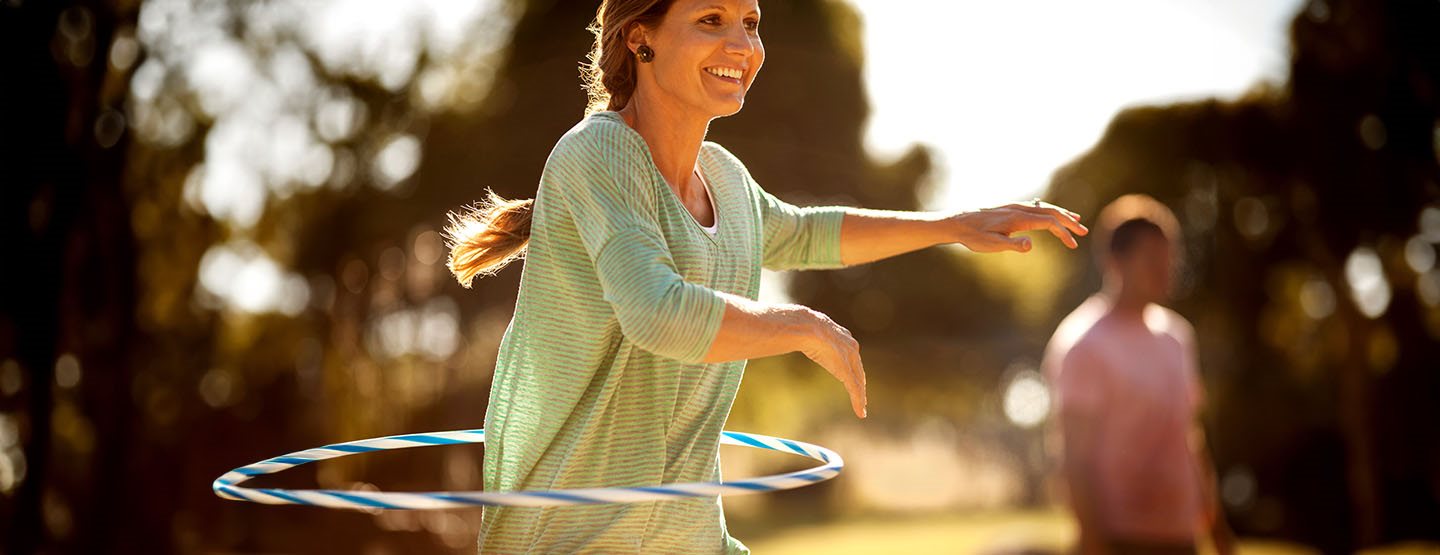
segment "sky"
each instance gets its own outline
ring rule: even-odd
[[[1284,82],[1289,59],[1288,22],[1302,6],[1301,0],[1010,0],[999,2],[968,0],[851,0],[863,16],[867,85],[873,113],[866,136],[867,149],[882,160],[893,159],[915,143],[927,144],[938,154],[935,195],[925,203],[927,209],[970,209],[1039,196],[1054,171],[1093,146],[1112,117],[1123,107],[1211,97],[1234,98],[1261,81]]]

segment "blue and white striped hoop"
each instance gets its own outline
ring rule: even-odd
[[[530,507],[634,502],[760,493],[797,488],[827,480],[839,474],[845,464],[837,452],[813,444],[761,435],[727,431],[722,432],[721,444],[752,447],[801,455],[820,461],[822,465],[806,470],[739,481],[682,483],[642,487],[600,488],[542,491],[495,492],[389,492],[354,490],[313,490],[245,488],[238,485],[256,476],[276,473],[305,463],[375,451],[442,445],[484,443],[484,429],[400,435],[335,444],[292,453],[241,467],[226,473],[212,483],[212,490],[221,498],[269,504],[291,504],[365,510],[386,509],[417,510],[448,509],[482,506],[521,506]]]

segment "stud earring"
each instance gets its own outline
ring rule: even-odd
[[[649,63],[653,61],[655,54],[654,50],[647,45],[640,45],[635,52],[638,60],[643,63]]]

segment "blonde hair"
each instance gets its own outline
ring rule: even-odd
[[[458,213],[448,213],[449,223],[443,232],[450,251],[447,267],[463,287],[470,288],[474,277],[492,275],[514,260],[523,257],[529,240],[531,218],[534,199],[508,200],[487,189],[487,196],[483,201]]]
[[[446,265],[462,286],[469,288],[475,278],[493,275],[514,260],[524,257],[530,235],[534,199],[508,200],[487,189],[485,200],[447,215],[449,222],[444,231],[450,254]],[[582,85],[589,99],[586,115],[602,110],[618,110],[627,105],[636,87],[636,60],[626,43],[626,32],[636,24],[654,27],[673,4],[673,0],[602,0],[594,21],[587,28],[595,37],[594,45],[581,71]]]
[[[587,29],[596,37],[593,46],[581,71],[583,84],[589,98],[586,114],[604,110],[619,110],[628,103],[636,87],[636,66],[638,62],[626,43],[626,35],[636,24],[648,27],[655,27],[673,4],[673,0],[604,0],[599,8],[595,19]]]

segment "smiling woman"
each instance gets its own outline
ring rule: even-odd
[[[500,345],[485,424],[484,490],[494,491],[635,487],[721,479],[717,447],[747,360],[800,351],[844,384],[855,416],[866,417],[865,373],[851,332],[825,315],[801,305],[758,302],[761,267],[776,270],[841,268],[954,241],[979,251],[1030,250],[1030,241],[1010,234],[1045,229],[1073,248],[1075,235],[1087,232],[1073,213],[1038,202],[975,212],[913,213],[831,206],[799,208],[762,190],[741,161],[720,145],[705,140],[710,121],[737,113],[766,58],[759,30],[760,8],[756,0],[606,0],[591,28],[597,38],[584,78],[591,101],[585,117],[560,139],[546,162],[535,199],[512,201],[491,195],[484,205],[452,217],[450,269],[464,285],[522,256],[526,259],[515,311]],[[749,550],[727,532],[721,503],[717,498],[567,507],[489,507],[484,512],[479,543],[483,552],[630,552],[743,553]]]

